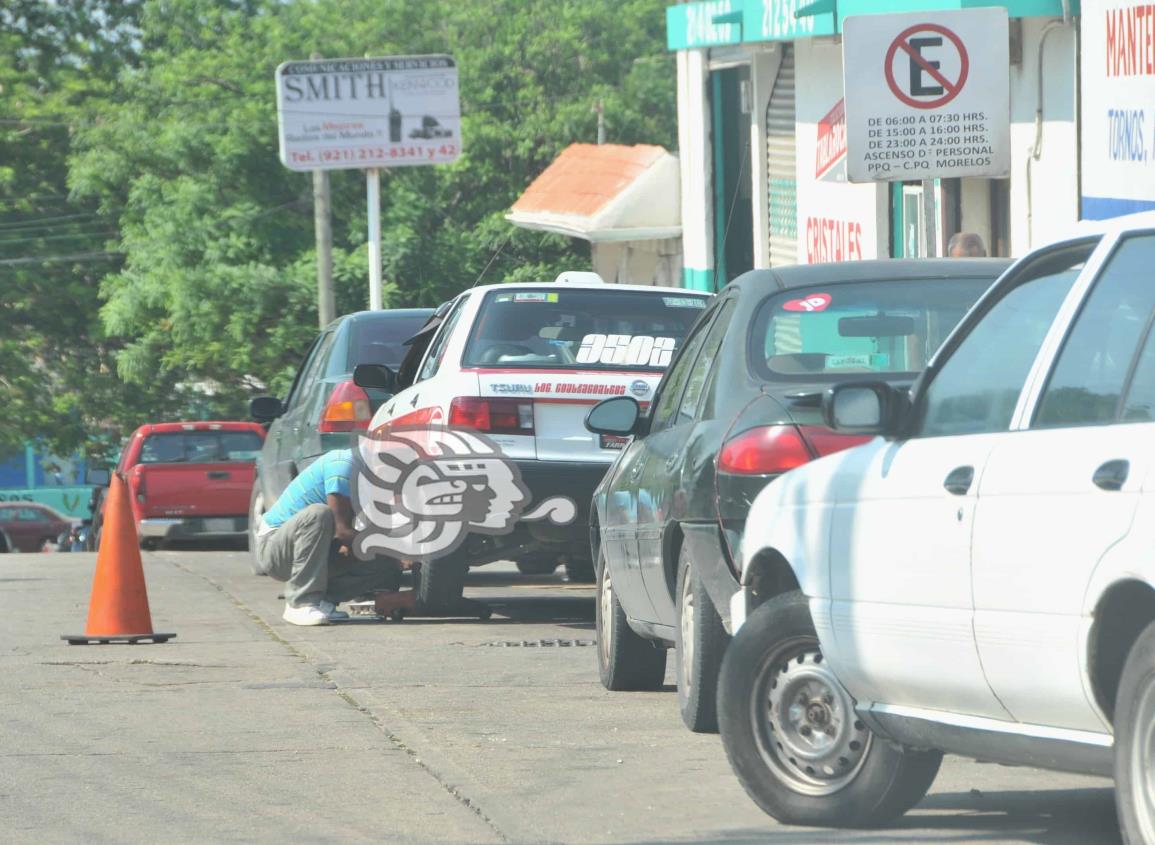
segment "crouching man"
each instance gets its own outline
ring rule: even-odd
[[[286,582],[284,620],[296,625],[313,626],[348,619],[348,614],[336,608],[338,603],[381,590],[397,589],[398,565],[388,560],[364,562],[355,558],[350,551],[355,534],[350,488],[353,466],[352,450],[330,451],[317,459],[289,485],[263,517],[256,533],[257,558],[263,572],[278,581]]]

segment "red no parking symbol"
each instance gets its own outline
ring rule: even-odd
[[[969,58],[964,44],[957,34],[943,26],[931,23],[913,25],[900,33],[890,45],[884,62],[886,81],[893,94],[906,105],[921,109],[933,109],[944,105],[954,99],[963,89],[969,73]],[[942,61],[929,59],[922,51],[927,49],[951,46],[957,51],[957,59],[950,64],[957,65],[957,72],[950,74],[941,71]],[[894,67],[896,56],[901,49],[908,56],[910,73],[908,83],[905,87],[896,78]],[[932,81],[927,84],[926,77]]]

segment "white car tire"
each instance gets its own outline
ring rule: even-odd
[[[876,827],[898,817],[922,799],[938,774],[942,753],[903,750],[875,738],[854,710],[854,701],[825,664],[805,596],[796,591],[770,599],[753,612],[726,650],[719,681],[718,714],[723,744],[732,767],[745,790],[762,810],[784,824],[836,827]]]
[[[415,575],[415,588],[417,601],[424,610],[438,612],[446,612],[460,605],[469,568],[467,560],[463,552],[459,550],[445,557],[423,563]]]
[[[1150,845],[1155,842],[1155,621],[1143,631],[1132,647],[1124,667],[1116,700],[1114,716],[1115,734],[1115,767],[1116,801],[1121,831],[1126,845]]]

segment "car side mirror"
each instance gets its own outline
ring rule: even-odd
[[[604,400],[595,406],[586,417],[585,426],[591,433],[623,436],[636,434],[641,413],[639,403],[632,396],[618,396]]]
[[[98,487],[109,487],[111,479],[111,471],[106,467],[104,468],[87,468],[85,476],[86,484]]]
[[[273,397],[265,396],[253,398],[250,402],[250,414],[253,419],[262,423],[269,423],[281,416],[284,412],[284,406],[280,399]]]
[[[353,376],[353,382],[360,387],[395,392],[397,384],[397,374],[389,367],[376,364],[360,364],[354,367]]]
[[[899,398],[897,392],[886,382],[853,382],[834,385],[824,394],[822,404],[823,419],[827,427],[837,432],[851,434],[884,435],[895,432]]]

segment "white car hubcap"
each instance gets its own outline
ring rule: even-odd
[[[752,716],[761,754],[774,773],[791,789],[806,795],[828,795],[838,791],[853,780],[864,762],[872,741],[872,735],[858,718],[851,699],[826,665],[813,640],[806,639],[783,643],[764,660],[755,691]]]

